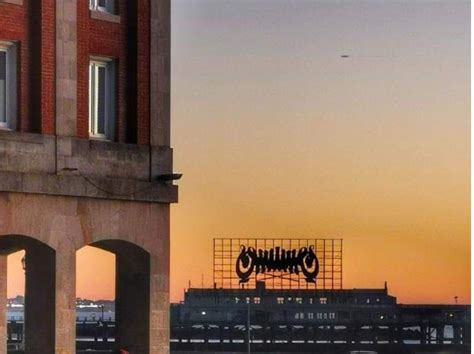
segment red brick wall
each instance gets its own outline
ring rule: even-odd
[[[150,112],[150,20],[150,0],[138,0],[132,5],[125,0],[117,0],[118,10],[121,20],[120,24],[91,18],[87,0],[78,0],[77,17],[77,71],[77,97],[78,101],[77,114],[77,137],[88,138],[88,71],[89,59],[91,55],[111,57],[116,60],[116,82],[117,86],[116,109],[116,141],[149,144]],[[25,0],[22,6],[0,2],[0,40],[18,41],[18,87],[19,91],[18,130],[23,131],[41,132],[45,134],[55,134],[55,39],[56,34],[55,13],[55,0]],[[131,5],[134,9],[132,14],[127,12]]]
[[[148,144],[149,114],[149,95],[148,91],[149,83],[149,12],[143,13],[147,10],[148,0],[137,0],[138,6],[141,10],[137,18],[127,13],[127,0],[117,0],[120,24],[91,18],[87,0],[78,1],[77,15],[78,27],[77,37],[78,43],[78,80],[77,93],[78,101],[77,136],[83,138],[88,138],[88,68],[90,56],[101,56],[114,58],[116,65],[116,115],[115,140],[121,142],[138,142],[142,144]],[[139,55],[135,55],[138,69],[136,73],[129,73],[130,55],[129,49],[135,47],[135,43],[130,43],[128,36],[130,32],[130,26],[134,26],[138,22],[137,36],[141,42],[138,46]],[[130,91],[130,75],[137,79],[137,85],[144,93],[137,95],[136,90]],[[137,125],[139,125],[137,136],[130,138],[126,131]],[[138,97],[130,97],[131,94]]]
[[[54,0],[25,0],[22,6],[0,2],[0,40],[17,41],[18,49],[18,130],[26,132],[42,132],[46,134],[54,134],[54,109],[55,105],[54,94],[54,71],[55,34]],[[39,33],[35,33],[34,22],[38,16],[38,11],[31,11],[31,1],[43,1],[40,5],[42,23]],[[42,55],[33,55],[31,35],[35,35],[34,40],[41,43],[34,43]],[[36,77],[30,68],[32,64],[41,67],[41,75]],[[34,112],[32,106],[38,107],[39,112]],[[33,3],[35,7],[39,3]]]

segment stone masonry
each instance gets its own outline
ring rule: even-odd
[[[16,128],[0,130],[0,354],[6,354],[6,307],[7,255],[20,250],[26,251],[25,326],[25,353],[60,354],[75,354],[76,251],[86,246],[98,247],[116,254],[116,289],[117,349],[127,347],[132,354],[169,354],[169,242],[170,204],[178,201],[178,188],[169,181],[158,181],[157,177],[173,173],[170,134],[170,0],[115,0],[116,14],[101,13],[89,8],[89,0],[0,0],[0,41],[14,42],[21,53],[18,65],[18,115]],[[91,139],[88,135],[88,58],[98,55],[110,57],[117,61],[117,83],[116,87],[117,115],[114,137],[108,140]]]

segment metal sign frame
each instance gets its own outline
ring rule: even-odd
[[[342,289],[343,265],[342,261],[343,251],[343,239],[324,239],[320,238],[310,239],[266,238],[214,238],[213,243],[213,275],[215,287],[228,289],[255,288],[257,282],[264,281],[267,289]],[[242,245],[247,249],[252,248],[257,251],[281,250],[296,251],[313,249],[319,265],[319,270],[314,283],[309,281],[302,271],[274,270],[259,272],[253,271],[245,282],[237,275],[236,268],[237,261],[243,249]]]

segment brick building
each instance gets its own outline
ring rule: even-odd
[[[127,347],[131,353],[167,353],[169,349],[169,204],[177,201],[177,188],[172,182],[172,150],[170,146],[170,0],[0,0],[0,354],[6,353],[6,310],[7,255],[24,248],[26,253],[25,322],[25,353],[75,353],[75,279],[76,251],[87,245],[104,249],[116,254],[117,349]]]

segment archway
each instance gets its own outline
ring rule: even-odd
[[[54,353],[55,335],[55,266],[56,262],[54,249],[43,243],[30,237],[18,235],[0,236],[0,330],[0,344],[4,349],[7,345],[6,309],[7,295],[7,256],[21,250],[25,251],[24,262],[25,279],[24,328],[24,353],[35,353],[39,350],[44,353]]]
[[[121,240],[103,240],[88,245],[112,253],[115,257],[115,317],[114,344],[108,344],[107,347],[117,350],[124,349],[137,354],[149,354],[150,346],[150,257],[149,253],[140,247],[129,242]],[[104,347],[102,341],[100,347]]]
[[[76,348],[78,352],[89,350],[106,350],[114,347],[115,329],[115,272],[116,262],[114,254],[96,247],[86,246],[78,250],[76,254]]]

